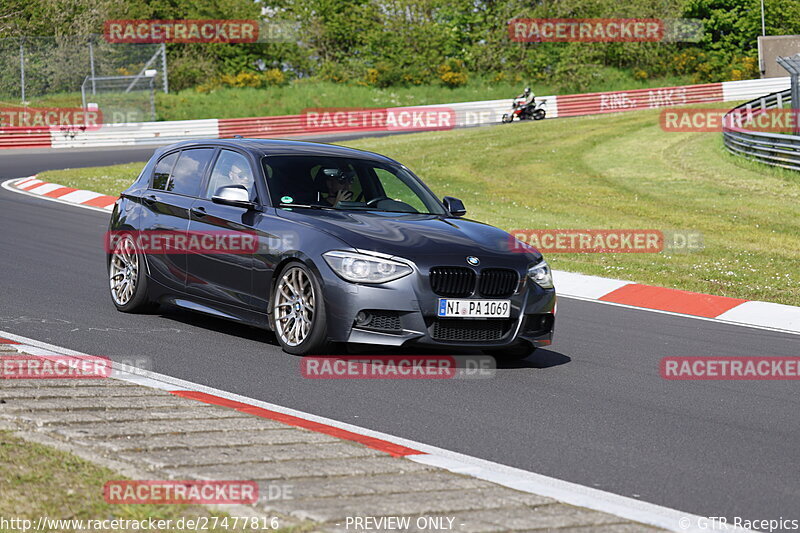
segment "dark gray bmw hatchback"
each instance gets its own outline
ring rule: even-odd
[[[106,245],[110,292],[116,308],[124,312],[137,312],[165,303],[273,330],[284,350],[293,354],[325,353],[335,343],[483,350],[498,357],[521,358],[552,341],[556,296],[549,267],[538,251],[514,240],[507,232],[463,217],[466,212],[461,200],[445,196],[441,201],[406,166],[381,155],[338,146],[305,142],[238,139],[183,142],[159,149],[114,206]]]

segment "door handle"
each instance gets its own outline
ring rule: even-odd
[[[157,196],[153,194],[145,195],[142,199],[144,203],[151,206],[155,204],[158,200]]]
[[[207,215],[205,208],[201,207],[195,207],[190,209],[191,215],[201,218]]]

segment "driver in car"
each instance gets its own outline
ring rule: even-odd
[[[326,177],[326,186],[328,194],[326,199],[329,204],[334,206],[341,201],[351,201],[353,197],[352,187],[355,176],[354,172],[350,171],[343,171],[340,169],[324,169],[324,173]]]
[[[229,185],[240,185],[245,187],[250,193],[253,181],[250,175],[243,169],[235,163],[233,163],[228,173]]]

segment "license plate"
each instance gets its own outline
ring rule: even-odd
[[[473,318],[506,318],[510,317],[510,300],[479,300],[457,299],[441,298],[439,302],[437,317],[444,317]]]

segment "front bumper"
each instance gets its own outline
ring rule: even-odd
[[[438,318],[436,312],[440,296],[432,291],[427,277],[417,272],[395,281],[378,285],[354,284],[343,280],[327,268],[321,270],[326,298],[328,333],[331,341],[395,347],[415,345],[436,348],[491,349],[509,347],[524,342],[536,347],[549,345],[553,340],[556,295],[554,289],[543,289],[529,280],[521,283],[516,293],[508,298],[511,302],[511,316],[507,319],[472,319]],[[366,313],[380,319],[376,324],[357,325],[358,313]],[[475,296],[476,300],[488,298]]]

